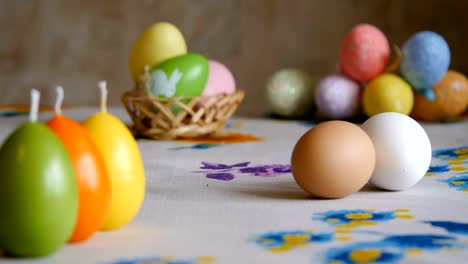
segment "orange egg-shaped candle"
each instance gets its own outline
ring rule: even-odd
[[[57,90],[58,96],[55,108],[55,116],[47,122],[47,126],[53,130],[61,140],[70,156],[72,160],[76,175],[79,188],[79,204],[78,217],[73,234],[69,240],[71,242],[78,242],[86,240],[93,235],[96,231],[100,229],[107,217],[110,209],[111,195],[111,190],[110,179],[106,167],[104,159],[98,147],[89,133],[82,125],[75,121],[62,115],[61,110],[61,105],[63,98],[63,88],[58,86]]]

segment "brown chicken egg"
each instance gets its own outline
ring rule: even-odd
[[[291,169],[295,180],[300,187],[305,191],[317,197],[326,198],[341,198],[360,190],[369,180],[373,172],[376,161],[376,156],[373,143],[367,133],[358,126],[349,122],[335,120],[322,123],[312,128],[301,137],[296,144],[293,150],[291,158]]]

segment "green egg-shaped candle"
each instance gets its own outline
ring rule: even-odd
[[[72,162],[63,144],[53,131],[37,121],[37,113],[39,97],[39,92],[33,89],[30,121],[20,126],[7,137],[0,149],[0,167],[3,171],[0,175],[0,247],[8,255],[18,257],[37,257],[51,254],[64,245],[70,237],[74,229],[77,217],[78,207],[78,191],[77,182]]]
[[[176,97],[184,97],[199,96],[202,94],[207,82],[209,75],[209,66],[208,61],[204,56],[190,52],[189,54],[181,55],[167,60],[154,67],[150,71],[150,79],[149,92],[154,96],[158,96],[167,98]]]

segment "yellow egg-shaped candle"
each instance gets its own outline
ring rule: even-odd
[[[105,105],[107,92],[105,82],[99,82],[102,94],[101,111],[85,120],[83,125],[89,132],[103,155],[107,170],[110,178],[112,195],[111,202],[111,207],[107,218],[101,230],[114,230],[122,227],[130,222],[138,212],[144,199],[145,187],[145,183],[144,168],[138,146],[132,134],[123,122],[113,115],[107,113]]]
[[[173,24],[165,22],[160,22],[154,24],[145,30],[137,39],[133,45],[129,60],[129,67],[133,80],[137,81],[144,72],[144,68],[146,65],[153,67],[166,60],[173,57],[185,54],[187,53],[186,43],[180,30]]]

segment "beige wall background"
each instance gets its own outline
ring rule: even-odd
[[[29,91],[33,86],[42,92],[42,104],[51,105],[55,99],[55,85],[62,84],[65,89],[65,103],[76,105],[98,105],[97,81],[107,79],[111,105],[120,105],[120,95],[133,86],[126,63],[132,43],[147,26],[160,21],[168,21],[178,26],[185,37],[189,50],[222,62],[230,68],[235,76],[239,87],[246,91],[247,95],[238,113],[242,115],[257,115],[267,111],[264,98],[265,82],[274,71],[288,67],[301,68],[317,76],[323,76],[334,71],[340,42],[347,29],[358,23],[365,22],[374,24],[384,31],[391,43],[400,45],[412,34],[420,30],[433,30],[443,35],[448,42],[452,52],[451,68],[468,74],[468,1],[464,0],[149,0],[136,1],[114,0],[97,1],[89,0],[75,1],[45,0],[0,0],[0,104],[29,104]]]

